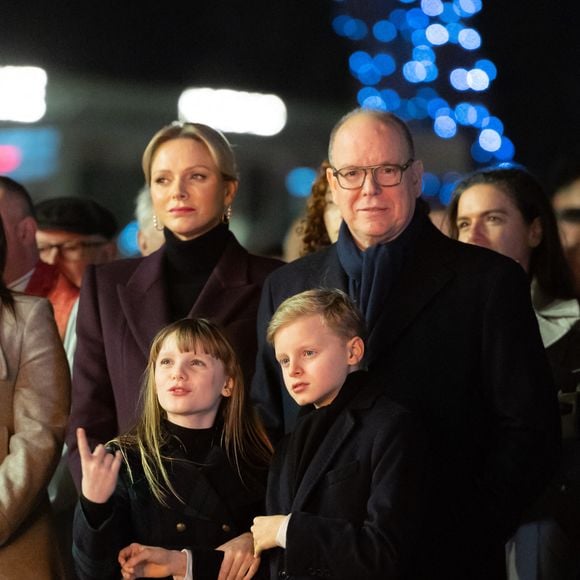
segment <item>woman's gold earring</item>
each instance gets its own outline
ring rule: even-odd
[[[158,231],[163,231],[163,225],[160,224],[157,216],[154,213],[152,220],[153,218],[153,221],[154,229]]]

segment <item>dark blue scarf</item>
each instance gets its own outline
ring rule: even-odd
[[[364,315],[369,335],[386,302],[390,290],[403,265],[415,238],[422,226],[426,217],[422,207],[417,206],[411,221],[405,230],[395,239],[387,243],[374,245],[363,251],[359,249],[353,239],[350,231],[343,220],[340,228],[337,243],[337,251],[340,262],[348,277],[349,286],[348,291],[349,295],[356,303]]]

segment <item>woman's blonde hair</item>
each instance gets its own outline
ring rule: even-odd
[[[212,322],[200,318],[179,320],[162,329],[153,339],[141,394],[142,411],[136,425],[130,432],[115,439],[111,443],[118,445],[127,460],[127,450],[138,450],[144,473],[153,494],[160,503],[166,505],[166,498],[169,492],[181,501],[170,480],[165,464],[175,459],[164,455],[164,447],[170,437],[161,425],[167,414],[159,404],[155,380],[155,371],[158,355],[166,339],[173,335],[180,352],[202,352],[222,361],[226,375],[230,380],[231,396],[222,398],[216,421],[224,421],[220,444],[244,481],[240,466],[242,462],[254,466],[267,466],[271,458],[272,448],[262,425],[254,411],[250,406],[246,396],[241,368],[234,350],[220,329]]]
[[[239,177],[235,156],[231,145],[221,132],[202,123],[174,122],[158,131],[152,138],[146,147],[142,159],[142,166],[147,186],[151,186],[151,168],[154,157],[158,149],[165,143],[174,139],[187,138],[203,143],[207,148],[224,180],[229,181],[238,181]]]

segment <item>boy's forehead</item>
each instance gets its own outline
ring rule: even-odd
[[[306,342],[313,343],[334,336],[342,339],[343,337],[329,327],[323,315],[316,312],[315,314],[301,315],[282,325],[278,330],[274,336],[274,346],[287,345]]]

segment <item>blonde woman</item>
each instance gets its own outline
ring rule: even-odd
[[[220,325],[233,345],[240,361],[246,382],[252,378],[257,349],[256,316],[262,285],[267,275],[282,263],[276,260],[253,255],[243,248],[229,229],[228,224],[238,189],[238,172],[232,146],[219,131],[200,123],[176,123],[163,128],[154,135],[144,151],[142,163],[145,180],[151,196],[156,227],[163,229],[165,242],[159,250],[143,258],[122,260],[88,269],[83,279],[78,313],[77,342],[73,376],[73,400],[67,438],[72,475],[79,487],[80,465],[75,433],[78,426],[84,427],[91,446],[106,441],[127,430],[134,424],[141,377],[146,367],[148,349],[155,334],[166,325],[181,318],[207,318]]]

